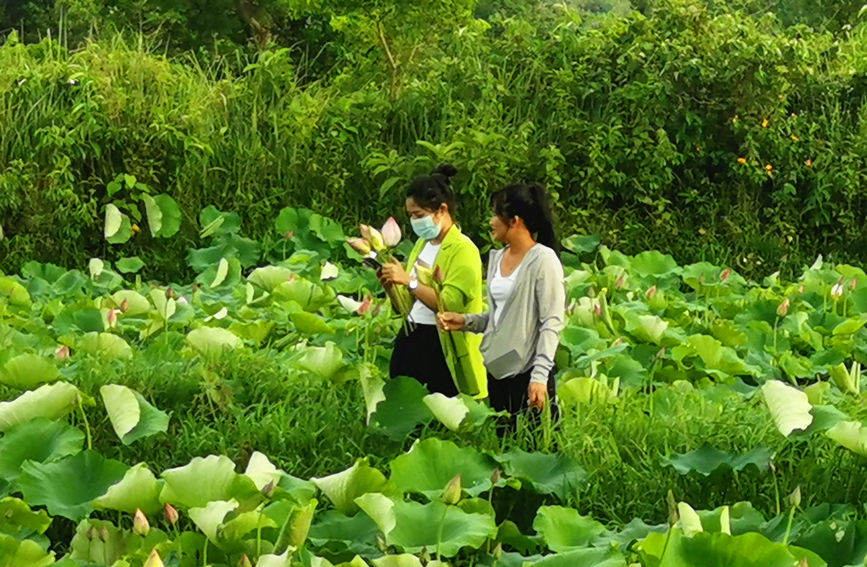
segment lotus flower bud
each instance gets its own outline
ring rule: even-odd
[[[777,309],[777,315],[782,318],[786,317],[790,306],[790,300],[786,297],[779,305]]]
[[[185,296],[181,296],[177,299],[177,303],[182,304],[187,304],[189,303]]]
[[[499,468],[495,468],[491,476],[491,482],[493,485],[497,485],[502,478],[502,474]]]
[[[370,226],[362,224],[360,227],[362,237],[369,243],[372,249],[378,252],[385,251],[386,247],[382,234],[376,229]]]
[[[652,299],[657,295],[658,291],[658,287],[656,285],[652,285],[645,293],[645,297],[648,299]]]
[[[107,528],[108,527],[103,526],[99,529],[98,533],[99,539],[104,542],[108,541],[110,537],[110,534]]]
[[[402,236],[399,225],[393,217],[390,217],[383,226],[381,232],[385,244],[388,248],[392,248],[396,246],[400,243]]]
[[[842,284],[838,283],[832,287],[830,294],[835,301],[840,299],[843,295],[844,291]]]
[[[461,496],[461,474],[457,474],[446,486],[443,493],[443,500],[446,504],[453,505],[457,504],[460,500]]]
[[[798,287],[798,292],[799,294],[803,294],[805,291],[805,287],[803,284]]]
[[[371,252],[371,246],[365,239],[361,238],[352,238],[347,241],[350,246],[359,254],[364,257],[368,256]]]
[[[358,309],[358,314],[363,315],[368,312],[372,304],[372,296],[366,296],[362,302]]]
[[[617,279],[615,283],[615,289],[621,289],[625,286],[626,280],[626,275],[625,273],[620,276]]]
[[[95,527],[91,526],[88,530],[86,534],[88,540],[92,540],[96,537],[97,533]]]
[[[274,480],[270,480],[261,490],[261,493],[265,496],[269,498],[273,495],[276,485]]]
[[[251,562],[249,558],[248,558],[246,554],[242,554],[241,558],[239,562],[239,567],[253,567]]]
[[[140,509],[136,509],[133,520],[133,533],[142,536],[146,536],[150,530],[149,523],[144,513]]]
[[[601,317],[602,315],[602,310],[601,306],[598,302],[593,305],[595,315]]]
[[[117,316],[118,310],[113,308],[109,310],[107,316],[107,321],[110,328],[116,327],[117,321]]]
[[[338,295],[337,298],[338,303],[349,313],[357,313],[361,309],[362,303],[355,300],[349,297],[342,295]]]
[[[795,508],[799,507],[801,502],[801,493],[800,486],[797,486],[793,492],[789,495],[787,499],[790,505]]]
[[[173,288],[169,287],[168,286],[165,293],[166,297],[170,299],[174,297],[175,295]]]
[[[849,284],[850,290],[854,291],[856,289],[857,285],[857,279],[853,279]]]
[[[120,305],[120,309],[121,313],[125,313],[128,311],[129,307],[129,303],[128,299],[124,299],[121,303]]]
[[[173,525],[177,523],[179,518],[178,512],[171,504],[166,503],[164,507],[164,513],[166,518],[169,523]]]
[[[721,282],[726,282],[730,277],[732,272],[731,269],[727,268],[721,272],[720,278]]]
[[[54,354],[56,358],[61,360],[69,358],[70,354],[69,347],[66,345],[62,345],[56,349]]]
[[[165,565],[161,559],[156,549],[152,549],[151,553],[146,562],[144,563],[143,567],[165,567]]]

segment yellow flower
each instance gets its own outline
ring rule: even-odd
[[[769,124],[769,123],[768,119],[764,119],[761,124],[762,128],[767,128]]]
[[[740,164],[745,164],[747,163],[747,159],[743,157],[739,157],[736,161]]]
[[[768,173],[772,173],[773,171],[773,167],[771,164],[767,164],[765,167],[765,169]]]
[[[805,165],[808,167],[812,167],[813,163],[814,162],[810,159],[808,159],[805,161]]]
[[[794,141],[798,141],[799,139],[796,135],[792,135],[791,138]]]
[[[739,117],[740,116],[736,115],[732,118],[732,122],[735,123],[737,123],[739,121]]]
[[[131,225],[131,229],[134,234],[138,234],[140,231],[140,229],[138,225],[134,223]]]

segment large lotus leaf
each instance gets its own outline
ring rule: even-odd
[[[526,563],[523,565],[531,565],[534,567],[626,567],[626,561],[621,552],[617,550],[608,548],[589,549],[579,549],[550,555],[531,563]]]
[[[7,361],[0,371],[0,384],[23,390],[32,389],[42,384],[54,382],[62,376],[56,366],[45,357],[30,353],[26,353],[17,356]]]
[[[168,426],[169,418],[167,414],[155,408],[145,400],[141,395],[125,386],[111,384],[100,387],[100,392],[114,430],[125,446],[139,439],[158,433],[165,432]]]
[[[826,563],[814,553],[803,549],[772,542],[758,533],[749,533],[737,536],[720,533],[702,532],[691,538],[686,538],[680,530],[675,529],[669,534],[653,533],[637,544],[637,549],[646,562],[661,567],[693,567],[699,565],[703,567],[792,567],[798,565],[806,567],[826,567]]]
[[[222,328],[205,326],[190,331],[187,335],[186,340],[190,346],[200,353],[207,356],[219,354],[225,350],[235,349],[242,346],[242,340],[230,331]]]
[[[577,406],[583,404],[592,404],[608,400],[612,395],[611,390],[597,379],[588,377],[579,377],[569,379],[558,386],[558,399],[567,406]]]
[[[162,482],[156,479],[145,463],[140,463],[128,470],[122,479],[117,483],[109,487],[105,494],[95,499],[93,503],[95,509],[115,510],[131,514],[140,509],[147,514],[158,512],[162,507],[159,498],[162,487]]]
[[[313,346],[306,347],[298,363],[300,367],[310,372],[326,378],[330,378],[336,374],[345,364],[342,351],[332,342],[328,342],[326,345],[321,347]]]
[[[44,510],[34,511],[24,501],[17,498],[6,497],[0,500],[0,533],[13,534],[19,533],[23,531],[32,534],[43,534],[51,524],[52,520]]]
[[[238,508],[239,504],[235,499],[228,501],[213,501],[209,502],[203,507],[192,507],[189,511],[190,518],[212,543],[218,543],[218,530],[223,523],[227,515]]]
[[[424,402],[424,398],[428,393],[427,389],[415,379],[404,377],[400,377],[386,381],[383,391],[385,399],[379,403],[371,421],[392,439],[400,441],[404,440],[417,426],[429,423],[434,417]]]
[[[631,268],[637,273],[642,276],[654,276],[661,277],[680,273],[681,269],[672,256],[654,250],[639,253],[631,261]]]
[[[292,567],[292,559],[294,550],[288,548],[284,553],[279,555],[275,554],[264,554],[260,556],[256,564],[256,567]]]
[[[862,423],[851,421],[842,421],[830,428],[825,433],[829,438],[835,441],[842,446],[862,456],[867,456],[867,430]]]
[[[387,481],[382,473],[369,465],[367,459],[359,459],[349,469],[329,476],[311,479],[318,488],[325,494],[338,510],[348,514],[353,514],[359,509],[354,499],[366,493],[380,492],[386,489]]]
[[[302,333],[309,335],[334,334],[336,330],[326,323],[325,320],[315,314],[303,311],[289,313],[289,317],[296,329]]]
[[[605,526],[589,517],[581,516],[575,509],[558,506],[541,506],[538,511],[532,526],[540,536],[542,536],[550,549],[558,553],[587,547],[598,537],[605,533]]]
[[[81,337],[78,341],[76,346],[80,350],[103,358],[120,359],[131,359],[133,354],[132,349],[128,343],[120,336],[109,333],[104,333],[90,332]]]
[[[126,274],[131,273],[135,273],[141,270],[146,265],[137,255],[136,256],[123,258],[115,262],[115,266],[119,272]]]
[[[386,399],[384,391],[385,382],[375,371],[375,367],[372,369],[368,363],[363,365],[358,365],[358,379],[361,386],[366,408],[366,416],[367,425],[370,425],[372,416],[376,413],[378,404]]]
[[[10,429],[0,440],[0,477],[8,481],[14,481],[20,476],[22,464],[26,461],[44,463],[80,452],[83,448],[84,434],[79,430],[63,422],[45,418],[38,418],[18,425]]]
[[[4,432],[21,423],[40,417],[55,419],[62,417],[74,409],[79,402],[81,392],[74,386],[66,382],[58,382],[48,385],[44,385],[33,391],[26,392],[11,402],[0,402],[0,432]]]
[[[234,499],[240,501],[259,493],[251,478],[235,473],[233,461],[225,456],[216,456],[212,455],[204,458],[196,457],[185,466],[166,470],[161,474],[165,482],[159,498],[161,502],[189,508],[206,506],[208,502],[220,500],[227,501]]]
[[[795,388],[786,385],[779,381],[772,380],[762,385],[762,391],[774,422],[778,429],[784,436],[788,436],[796,429],[805,429],[811,424],[813,417],[810,412],[811,406],[805,393]]]
[[[849,335],[854,333],[863,328],[866,323],[867,325],[867,319],[863,315],[850,318],[835,326],[832,332],[833,336],[845,335]]]
[[[121,308],[126,301],[126,310],[123,314],[128,317],[146,314],[152,309],[151,305],[147,298],[136,291],[130,290],[120,290],[111,295],[111,302],[115,308]]]
[[[829,563],[829,567],[842,567],[850,565],[864,565],[867,558],[867,521],[850,521],[828,520],[818,524],[812,525],[792,543],[798,546],[816,553]]]
[[[562,501],[566,501],[576,496],[577,489],[586,476],[586,472],[577,461],[564,455],[555,455],[540,453],[527,453],[518,448],[514,448],[496,459],[503,463],[506,474],[521,480],[523,486],[529,485],[536,492],[540,494],[554,494]]]
[[[767,447],[759,447],[745,454],[734,455],[704,444],[700,449],[662,459],[662,464],[671,466],[681,474],[685,475],[691,472],[696,472],[702,475],[707,476],[718,470],[732,470],[739,471],[750,465],[754,465],[759,471],[768,470],[773,453]]]
[[[45,552],[35,541],[27,540],[20,541],[9,535],[0,533],[0,567],[45,567],[55,563],[54,552]]]
[[[182,214],[177,202],[171,197],[165,194],[159,194],[152,197],[153,212],[153,216],[160,220],[158,229],[154,230],[154,225],[150,223],[152,213],[148,206],[148,201],[145,201],[148,217],[149,225],[154,237],[168,238],[177,233],[180,227]]]
[[[398,555],[388,555],[372,560],[373,567],[424,567],[420,559],[414,555],[408,554],[400,554]],[[436,562],[433,561],[427,565],[432,565]]]
[[[316,521],[309,530],[309,540],[316,546],[323,546],[328,545],[331,549],[337,541],[342,543],[348,553],[368,555],[374,554],[378,551],[376,537],[379,533],[379,528],[367,514],[357,514],[353,516],[347,516],[335,510],[330,510],[317,515]]]
[[[456,432],[465,418],[469,413],[469,409],[465,403],[459,398],[446,396],[440,393],[436,393],[425,396],[424,403],[435,417],[449,429]]]
[[[385,536],[387,545],[393,545],[408,553],[417,553],[423,550],[449,557],[456,555],[462,547],[478,549],[490,538],[495,537],[497,529],[492,515],[463,512],[460,508],[437,501],[426,504],[410,501],[394,501],[381,494],[371,493],[358,497],[356,501],[363,511],[371,517]]]
[[[266,486],[272,483],[276,486],[280,481],[284,473],[277,468],[265,455],[258,451],[254,451],[249,460],[244,474],[251,479],[258,490],[262,490]]]
[[[646,314],[644,315],[636,315],[631,312],[627,312],[626,317],[626,330],[638,340],[659,345],[661,342],[669,325],[668,322],[655,315]]]
[[[8,301],[10,305],[23,308],[30,308],[32,304],[30,295],[26,288],[11,277],[0,277],[0,297]]]
[[[469,495],[476,496],[492,487],[491,478],[497,464],[489,457],[470,447],[462,448],[452,442],[433,438],[429,438],[415,443],[409,451],[391,461],[390,466],[392,472],[391,480],[401,491],[424,494],[430,499],[438,498],[454,476],[461,475],[461,486]]]
[[[94,451],[87,450],[51,463],[24,462],[18,483],[27,502],[31,504],[45,505],[51,515],[59,515],[77,521],[87,516],[93,508],[93,500],[105,494],[109,487],[122,479],[128,469],[126,465],[117,461],[106,459]]]
[[[291,269],[274,265],[257,268],[247,277],[248,281],[269,292],[282,283],[290,280],[295,275]]]

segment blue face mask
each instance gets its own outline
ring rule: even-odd
[[[411,218],[411,225],[413,230],[418,237],[427,240],[434,240],[439,237],[441,230],[440,226],[434,221],[432,215],[427,215],[420,218]]]

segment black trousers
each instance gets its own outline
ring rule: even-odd
[[[498,380],[489,374],[487,379],[489,400],[490,405],[495,411],[508,411],[511,417],[507,424],[501,424],[497,432],[501,435],[516,429],[519,415],[524,415],[531,422],[539,421],[540,414],[535,410],[530,410],[529,405],[528,391],[531,375],[531,370],[511,377]],[[549,375],[547,386],[548,401],[551,409],[551,417],[556,421],[559,416],[559,411],[556,398],[556,381],[554,377],[557,371],[554,367]]]
[[[447,396],[456,396],[458,392],[444,356],[437,330],[435,325],[416,324],[400,331],[395,341],[392,356],[390,362],[390,374],[392,378],[403,376],[414,378],[427,387],[431,393],[441,393]]]

